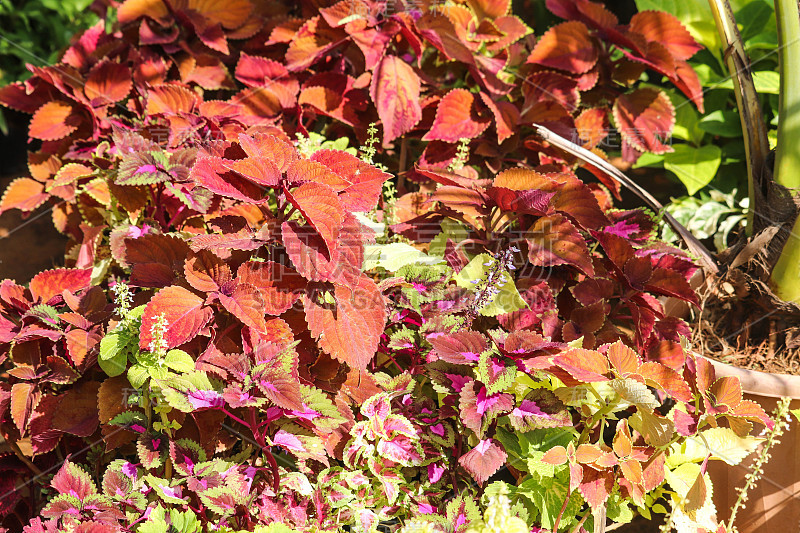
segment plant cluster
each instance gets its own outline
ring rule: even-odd
[[[568,19],[534,41],[506,2],[445,3],[389,14],[384,3],[346,0],[324,8],[264,1],[126,0],[110,32],[97,25],[78,38],[56,67],[33,67],[33,79],[0,89],[1,103],[33,114],[29,136],[42,142],[28,157],[31,176],[11,183],[0,206],[30,212],[50,202],[56,227],[71,237],[63,268],[38,273],[26,288],[8,279],[0,284],[0,430],[11,451],[0,458],[0,514],[8,527],[32,533],[56,531],[376,531],[380,525],[435,532],[589,528],[603,507],[616,523],[653,509],[663,495],[689,524],[715,531],[705,462],[710,454],[735,464],[755,447],[752,424],[774,425],[759,406],[743,399],[738,380],[716,377],[710,364],[684,351],[685,322],[665,314],[660,297],[698,302],[687,281],[696,268],[686,253],[655,240],[656,223],[646,211],[615,211],[605,189],[581,182],[568,161],[527,132],[533,122],[570,129],[588,121],[596,148],[610,115],[623,132],[628,152],[665,150],[659,135],[672,127],[672,109],[662,92],[633,86],[646,66],[666,76],[701,104],[687,59],[698,47],[673,16],[642,12],[626,26],[592,1],[546,3],[554,13]],[[392,175],[375,164],[379,120],[385,151],[396,165],[421,186],[396,198]],[[344,151],[353,139],[364,144],[360,152]]]

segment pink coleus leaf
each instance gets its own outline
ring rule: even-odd
[[[506,460],[507,455],[501,446],[492,439],[486,439],[479,442],[477,446],[458,459],[459,463],[479,484],[483,484],[502,467]]]

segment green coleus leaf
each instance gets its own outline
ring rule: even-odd
[[[410,264],[425,265],[435,265],[443,263],[443,259],[438,257],[432,257],[418,249],[406,243],[391,243],[383,245],[369,245],[365,246],[364,255],[364,261],[362,269],[366,271],[376,268],[382,268],[390,272],[396,272],[405,266]]]
[[[102,370],[108,375],[112,377],[122,374],[125,370],[127,366],[130,340],[124,331],[114,330],[101,339],[100,344],[100,349],[98,357],[98,363]]]
[[[520,295],[509,272],[502,271],[499,278],[488,283],[489,286],[500,290],[480,311],[481,315],[488,316],[495,316],[510,313],[528,307]],[[494,258],[484,253],[473,258],[454,278],[458,286],[473,291],[480,290],[493,267]],[[476,279],[479,283],[473,283]]]
[[[148,486],[152,488],[163,502],[181,505],[186,504],[187,500],[183,496],[183,492],[181,483],[174,480],[171,483],[169,480],[157,477],[151,474],[146,474],[144,479]]]
[[[150,377],[147,366],[138,363],[133,365],[128,369],[127,378],[133,388],[140,389]]]
[[[147,469],[154,469],[163,465],[168,453],[168,438],[164,435],[153,433],[145,433],[138,438],[136,447],[139,460],[143,467]]]
[[[506,366],[490,351],[484,351],[480,357],[477,372],[478,380],[485,384],[487,394],[491,395],[504,390],[511,386],[515,381],[517,370],[515,366]]]
[[[236,505],[248,494],[237,494],[232,488],[225,486],[217,486],[197,493],[205,506],[214,512],[223,515],[232,514],[235,510]]]
[[[177,349],[172,349],[167,352],[164,359],[165,365],[177,373],[185,373],[192,372],[195,368],[195,361],[187,352]]]

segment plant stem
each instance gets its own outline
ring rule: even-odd
[[[710,5],[724,50],[724,57],[734,85],[734,91],[741,121],[746,154],[748,177],[748,195],[750,199],[750,208],[748,212],[746,232],[751,236],[753,231],[754,216],[757,209],[755,195],[757,183],[764,174],[769,147],[765,123],[741,37],[728,0],[708,0]]]
[[[800,189],[800,146],[797,141],[800,134],[800,69],[800,14],[796,0],[775,0],[775,13],[778,30],[778,46],[780,81],[779,118],[774,174],[775,182],[790,189]],[[800,224],[800,217],[794,223],[792,230],[771,275],[772,288],[776,295],[785,301],[800,302]]]
[[[779,68],[780,77],[779,114],[775,160],[774,177],[776,183],[792,189],[800,188],[800,148],[797,141],[800,134],[800,71],[798,67],[800,63],[800,14],[797,1],[791,0],[775,0],[775,15],[777,23]]]
[[[553,526],[552,532],[557,533],[561,521],[564,513],[568,505],[571,495],[569,492],[568,493],[557,518]]]

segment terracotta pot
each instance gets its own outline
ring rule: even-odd
[[[737,510],[736,525],[740,533],[770,532],[800,532],[800,431],[797,421],[793,416],[789,428],[771,451],[771,458],[766,464],[762,478],[749,492],[745,507]],[[745,398],[759,403],[768,413],[772,412],[781,397],[792,397],[791,409],[800,408],[800,376],[776,374],[744,369],[709,359],[715,368],[717,377],[736,376],[741,380]],[[738,497],[735,488],[744,486],[745,478],[753,461],[752,456],[739,465],[732,467],[721,461],[710,461],[708,469],[713,485],[713,497],[718,513],[718,518],[727,522]]]

